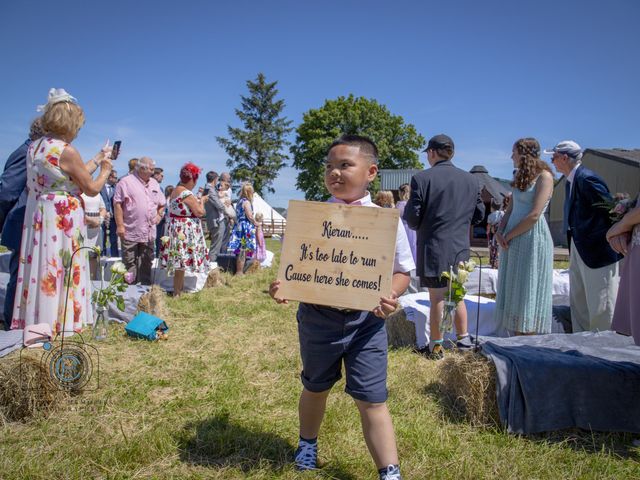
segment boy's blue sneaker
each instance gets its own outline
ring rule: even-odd
[[[390,465],[383,469],[379,470],[379,480],[401,480],[400,470],[398,465]]]
[[[317,469],[317,441],[313,442],[313,443],[300,439],[298,447],[295,452],[295,467],[297,471],[312,470]]]

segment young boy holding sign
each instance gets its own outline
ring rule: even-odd
[[[387,339],[384,318],[398,308],[398,298],[408,287],[410,280],[409,272],[415,267],[405,230],[398,221],[397,237],[391,291],[388,296],[380,298],[380,304],[371,312],[341,309],[304,303],[300,303],[297,315],[300,346],[303,367],[301,378],[304,387],[299,402],[300,437],[295,456],[296,469],[308,470],[317,468],[317,438],[326,407],[326,401],[331,388],[341,377],[344,361],[346,380],[346,392],[354,398],[360,414],[365,441],[378,469],[381,480],[400,480],[395,437],[391,418],[386,405]],[[344,135],[329,147],[325,170],[325,184],[332,197],[329,202],[375,207],[367,190],[370,183],[377,176],[377,146],[368,138],[355,135]],[[280,281],[276,280],[270,285],[270,295],[280,304],[288,301],[277,298]]]

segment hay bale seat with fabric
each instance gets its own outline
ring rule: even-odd
[[[439,391],[443,394],[445,406],[452,411],[454,417],[462,417],[473,425],[490,426],[501,425],[511,433],[528,435],[576,428],[589,431],[640,433],[640,347],[634,345],[631,338],[610,331],[497,338],[480,337],[481,349],[479,353],[449,353],[439,366]]]
[[[501,338],[481,338],[483,355],[491,359],[496,368],[498,409],[502,423],[510,433],[531,434],[574,428],[596,431],[640,433],[640,347],[634,345],[632,338],[610,331],[600,332],[583,332],[571,334],[555,334]]]

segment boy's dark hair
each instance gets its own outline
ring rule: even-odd
[[[156,174],[163,173],[163,168],[157,167],[155,167],[154,170],[153,174],[155,175]]]
[[[361,154],[367,155],[372,157],[372,163],[377,164],[378,162],[378,151],[377,147],[373,141],[365,136],[349,134],[347,135],[343,135],[334,141],[327,150],[327,157],[332,148],[341,145],[359,147]]]
[[[207,183],[211,183],[216,180],[219,176],[218,176],[217,172],[213,171],[208,171],[206,175],[206,181]]]

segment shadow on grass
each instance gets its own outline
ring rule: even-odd
[[[180,439],[181,461],[197,465],[235,467],[247,472],[256,469],[269,468],[273,470],[279,470],[293,461],[293,453],[294,447],[288,442],[276,434],[252,429],[231,422],[228,415],[224,414],[201,421],[187,424]]]
[[[584,452],[592,454],[603,454],[640,461],[640,447],[634,447],[632,443],[638,436],[630,433],[614,432],[599,432],[583,430],[576,428],[557,431],[527,435],[513,434],[514,438],[521,438],[535,443],[550,444],[560,444],[577,452]],[[451,423],[472,426],[467,419],[464,409],[446,396],[437,382],[432,382],[422,388],[422,393],[432,399],[439,408],[445,420]],[[496,434],[509,435],[504,428],[495,424],[488,424],[474,427],[487,431],[491,431]]]
[[[201,421],[186,424],[179,439],[182,461],[195,465],[214,467],[226,467],[237,468],[246,473],[256,470],[264,470],[279,471],[285,468],[292,468],[293,460],[294,446],[286,440],[275,434],[235,424],[230,420],[228,414],[223,414]],[[325,465],[317,472],[324,477],[345,480],[356,480],[351,474],[344,472],[339,465]]]

